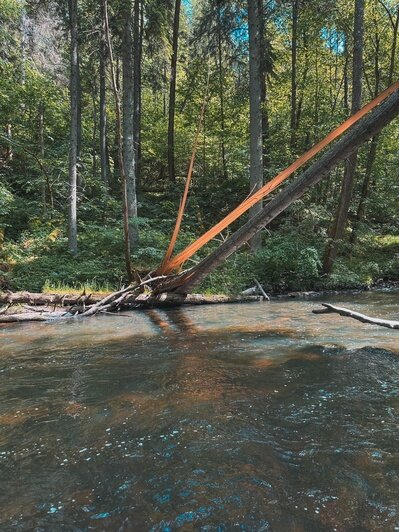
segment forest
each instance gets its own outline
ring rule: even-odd
[[[290,532],[399,531],[399,199],[399,0],[0,0],[0,482],[0,530]]]
[[[193,175],[187,188],[188,199],[176,245],[178,254],[247,198],[362,107],[398,80],[399,4],[394,0],[247,0],[67,0],[0,0],[0,290],[64,293],[76,289],[102,293],[113,291],[159,267],[168,248],[190,167]],[[255,277],[269,292],[361,288],[399,280],[399,122],[391,115],[369,140],[353,147],[351,154],[252,237],[200,278],[201,293],[236,294],[253,285]],[[189,258],[184,267],[192,267],[224,245],[240,226],[259,215],[263,202],[258,202]],[[274,190],[263,205],[273,204],[280,190]]]

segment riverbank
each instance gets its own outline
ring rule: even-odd
[[[64,318],[70,318],[83,312],[87,308],[100,302],[105,298],[111,295],[111,293],[80,293],[75,292],[63,293],[35,293],[23,291],[25,292],[0,292],[0,323],[6,323],[36,321],[45,321]],[[138,296],[131,300],[125,300],[121,310],[142,310],[148,308],[159,308],[185,306],[233,304],[242,303],[254,303],[266,300],[261,293],[257,294],[233,296],[222,294],[190,294],[186,295],[172,294],[165,294],[152,298]],[[333,297],[355,295],[365,292],[386,290],[390,291],[399,289],[399,282],[377,284],[372,287],[366,287],[362,289],[338,290],[304,291],[273,293],[267,294],[270,300],[288,300],[292,299],[313,300],[328,299]]]
[[[360,236],[355,244],[342,249],[330,275],[323,275],[321,265],[325,241],[320,235],[306,228],[295,232],[283,226],[264,236],[264,246],[258,253],[251,253],[245,250],[232,256],[206,279],[197,291],[206,295],[223,294],[235,296],[254,284],[254,277],[261,283],[267,293],[276,294],[291,292],[315,292],[335,290],[362,289],[382,282],[399,281],[399,236],[394,234],[383,235],[371,232]],[[119,228],[111,226],[85,225],[80,232],[80,251],[76,258],[67,253],[66,234],[57,223],[53,222],[25,232],[17,240],[5,240],[0,249],[0,290],[60,293],[95,293],[106,294],[117,290],[126,284],[121,233]],[[134,266],[142,276],[157,267],[162,260],[170,234],[149,227],[142,230],[139,248],[131,254]],[[182,234],[176,252],[196,238],[193,233],[187,232]],[[199,260],[219,244],[215,241],[197,255]]]

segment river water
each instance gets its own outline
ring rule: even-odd
[[[184,530],[225,531],[328,531],[399,530],[399,332],[361,323],[334,315],[314,315],[310,311],[318,305],[316,301],[282,300],[269,303],[197,307],[97,317],[71,323],[46,323],[4,326],[0,330],[0,530],[114,530],[161,531]],[[328,300],[376,316],[398,319],[399,292],[373,292],[339,297]]]

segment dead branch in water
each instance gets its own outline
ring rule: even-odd
[[[68,296],[69,306],[66,305],[67,298],[57,295],[58,307],[64,310],[55,311],[56,305],[53,294],[34,294],[30,293],[8,294],[8,298],[16,300],[28,312],[22,312],[18,310],[14,313],[0,314],[0,323],[7,323],[37,321],[46,321],[58,319],[67,319],[90,316],[98,314],[112,314],[118,316],[120,310],[133,310],[163,307],[170,307],[183,305],[198,305],[232,303],[259,302],[262,298],[258,296],[248,296],[234,297],[219,295],[188,294],[164,293],[157,295],[153,295],[149,293],[140,293],[140,285],[136,287],[130,286],[103,298],[95,297],[96,301],[89,304],[82,300],[90,296]],[[30,306],[31,300],[40,301],[40,306]],[[158,278],[154,278],[141,283],[145,286]],[[8,303],[7,310],[12,306]],[[26,295],[24,300],[22,294]],[[91,295],[89,301],[93,300]]]
[[[337,307],[326,303],[321,304],[326,308],[320,309],[314,309],[312,312],[315,314],[323,314],[336,313],[344,317],[349,317],[361,322],[364,323],[372,324],[392,329],[399,329],[399,321],[384,320],[377,318],[370,317],[366,315],[341,307]]]

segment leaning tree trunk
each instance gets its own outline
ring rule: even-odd
[[[72,254],[76,255],[78,250],[77,243],[77,194],[79,139],[80,120],[79,115],[80,105],[79,101],[80,97],[80,83],[79,60],[78,37],[78,25],[77,0],[69,0],[69,18],[71,38],[70,55],[71,64],[70,85],[71,116],[70,133],[69,172],[69,226],[68,237],[69,249]]]
[[[168,137],[168,166],[169,178],[173,183],[176,179],[175,164],[175,114],[176,92],[177,59],[178,53],[178,44],[180,21],[181,0],[175,0],[175,9],[173,26],[172,49],[170,80],[169,105]]]
[[[342,240],[347,222],[354,184],[357,164],[357,151],[354,151],[346,162],[341,191],[338,205],[334,220],[329,233],[330,240],[325,251],[323,262],[323,269],[324,273],[330,273],[337,255],[340,240]],[[355,5],[354,36],[353,67],[352,103],[351,114],[355,114],[361,108],[362,82],[363,58],[364,13],[364,0],[356,0]]]
[[[138,239],[137,214],[136,177],[136,163],[134,139],[134,105],[135,101],[134,94],[134,65],[133,46],[137,44],[133,42],[133,12],[131,0],[129,0],[125,13],[125,23],[123,35],[122,60],[123,64],[123,147],[124,167],[126,175],[127,185],[127,194],[129,225],[129,239],[131,248],[137,247]]]
[[[251,194],[255,192],[261,188],[263,184],[263,153],[262,108],[262,91],[261,58],[262,42],[261,28],[262,26],[260,18],[259,6],[257,1],[248,0],[248,17],[249,39],[249,71],[250,79],[249,81],[250,103],[250,190]],[[261,246],[261,236],[259,233],[251,242],[251,249],[256,252]],[[262,208],[261,202],[250,209],[249,217],[252,219],[259,213]]]
[[[367,140],[377,134],[399,114],[399,91],[396,91],[382,104],[367,116],[322,156],[319,160],[315,162],[272,200],[256,215],[219,246],[215,251],[190,270],[161,283],[156,291],[161,292],[176,290],[180,293],[188,293],[227,258],[247,242],[295,201],[306,193],[309,188],[316,184],[342,161],[346,159]]]

